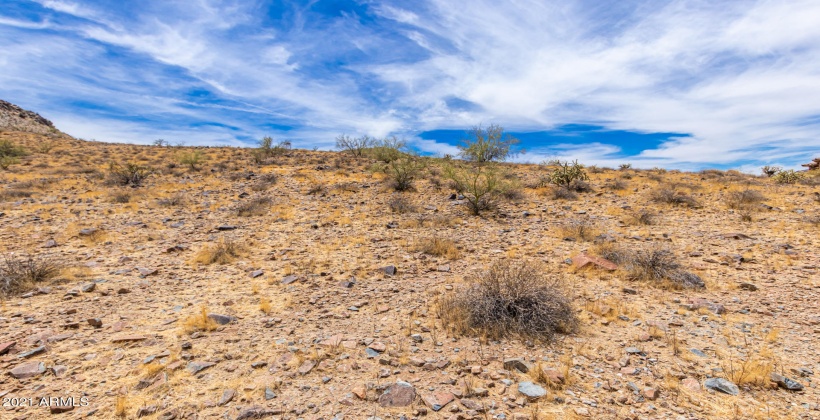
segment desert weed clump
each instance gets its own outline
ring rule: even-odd
[[[260,197],[257,197],[245,202],[239,204],[236,208],[236,214],[241,217],[264,216],[262,215],[268,214],[270,209],[273,204],[273,200],[269,197],[264,196]]]
[[[182,321],[182,328],[184,333],[189,334],[199,331],[213,331],[217,329],[218,325],[214,320],[209,317],[205,306],[201,306],[197,312],[189,316]]]
[[[241,256],[243,250],[241,246],[235,242],[229,239],[222,238],[215,243],[205,246],[200,250],[195,259],[195,262],[208,265],[216,263],[221,264],[226,264],[231,262]]]
[[[393,213],[401,214],[412,213],[417,210],[414,204],[406,197],[402,195],[397,195],[388,200],[388,206]]]
[[[137,187],[141,185],[143,181],[153,174],[153,170],[151,168],[135,163],[130,162],[123,165],[115,162],[111,162],[108,169],[109,175],[109,182],[115,185]]]
[[[453,260],[460,258],[460,253],[457,246],[454,241],[446,238],[436,237],[431,237],[419,239],[414,246],[414,250],[426,254],[440,257],[444,257]]]
[[[805,179],[805,174],[803,173],[792,170],[781,170],[772,176],[772,178],[776,183],[781,184],[795,184]]]
[[[469,278],[467,287],[442,298],[437,308],[438,315],[445,327],[456,334],[486,336],[494,339],[507,338],[520,338],[543,342],[551,341],[558,334],[568,334],[579,330],[579,321],[562,277],[549,275],[548,269],[539,262],[526,260],[514,261],[505,260],[498,262]]]
[[[737,191],[732,191],[728,193],[724,201],[728,208],[732,209],[741,210],[749,209],[765,200],[763,194],[756,190],[748,189]]]
[[[650,192],[650,198],[653,202],[680,206],[696,207],[700,204],[693,197],[681,191],[671,188],[662,186],[655,189]]]
[[[559,234],[564,238],[579,241],[592,241],[600,234],[600,230],[597,224],[590,220],[586,219],[572,219],[562,223],[558,228]]]
[[[684,269],[671,250],[660,246],[632,249],[610,244],[602,244],[596,249],[596,253],[602,257],[617,264],[626,271],[630,279],[643,281],[663,287],[674,289],[697,289],[704,288],[705,284],[699,276]]]
[[[499,200],[503,197],[505,192],[511,189],[512,185],[495,165],[490,164],[478,165],[464,165],[450,164],[444,168],[444,175],[450,182],[450,186],[458,193],[464,196],[465,204],[473,215],[479,215],[484,212],[495,208]]]
[[[50,257],[31,255],[24,256],[11,254],[5,254],[0,261],[0,297],[6,297],[12,294],[21,292],[30,288],[39,283],[55,277],[61,272],[62,265]]]

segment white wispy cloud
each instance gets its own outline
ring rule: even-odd
[[[109,137],[124,141],[159,136],[166,129],[184,138],[186,130],[205,143],[272,134],[297,140],[296,144],[330,147],[336,134],[406,135],[422,151],[453,154],[454,146],[414,136],[422,130],[463,129],[478,123],[496,122],[513,131],[548,130],[566,124],[593,124],[617,131],[688,133],[631,157],[616,146],[603,144],[532,149],[528,159],[559,157],[574,158],[610,166],[627,158],[638,166],[698,167],[755,161],[783,162],[789,166],[809,155],[820,134],[820,5],[815,0],[710,2],[692,0],[600,2],[523,0],[512,2],[473,0],[468,5],[450,0],[338,2],[340,10],[318,13],[314,2],[257,2],[202,0],[182,3],[155,1],[115,5],[91,1],[38,0],[42,10],[35,20],[0,10],[0,81],[6,93],[53,117],[60,127],[73,127],[87,137]],[[73,100],[93,106],[66,113]],[[191,91],[208,91],[208,100],[197,99]],[[277,19],[265,15],[274,6],[281,9]],[[108,110],[94,110],[93,104],[105,106]],[[172,127],[176,117],[182,126]]]

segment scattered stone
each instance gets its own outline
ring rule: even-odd
[[[259,406],[255,406],[246,409],[240,412],[236,419],[237,420],[243,420],[260,419],[274,416],[282,414],[282,410],[276,409],[267,409]]]
[[[434,411],[439,411],[455,399],[454,395],[449,392],[437,392],[427,395],[422,398],[425,403],[428,407]]]
[[[272,400],[273,399],[277,397],[277,396],[272,388],[266,387],[264,393],[264,397],[266,401]]]
[[[43,362],[30,362],[18,366],[14,368],[10,372],[11,376],[17,379],[23,379],[33,377],[41,374],[45,372],[45,366]]]
[[[385,344],[377,341],[372,343],[368,346],[368,348],[380,353],[384,352],[387,348]]]
[[[367,393],[366,391],[366,387],[361,385],[354,387],[351,391],[356,397],[362,400],[366,400]]]
[[[700,309],[705,308],[712,312],[716,314],[722,314],[726,312],[725,307],[721,304],[712,302],[705,299],[698,298],[696,299],[692,299],[688,305],[684,305],[685,308],[692,311]]]
[[[0,355],[3,355],[10,351],[11,349],[15,347],[16,343],[15,341],[9,341],[11,342],[0,343]]]
[[[126,342],[139,341],[147,339],[147,337],[140,335],[123,335],[125,336],[121,336],[113,338],[112,337],[112,342],[116,343],[121,342]]]
[[[217,314],[210,313],[206,316],[215,322],[220,325],[226,325],[231,323],[237,321],[237,318],[232,316]]]
[[[379,272],[380,271],[387,275],[392,276],[396,275],[397,273],[397,268],[392,265],[391,265],[379,268]]]
[[[415,388],[409,383],[401,381],[397,381],[397,382],[389,386],[379,398],[378,401],[381,407],[403,407],[410,406],[413,402],[415,400],[416,394]]]
[[[701,387],[699,381],[694,378],[684,378],[681,382],[681,386],[682,386],[686,389],[691,392],[697,392],[701,390]]]
[[[157,273],[159,271],[155,268],[137,267],[137,269],[139,273],[142,277],[146,277]]]
[[[692,348],[691,347],[690,352],[700,357],[709,357],[704,352],[696,348]]]
[[[295,275],[290,275],[285,277],[281,280],[281,284],[286,285],[292,284],[293,283],[299,280],[299,277]]]
[[[314,369],[317,365],[315,361],[311,360],[307,360],[302,363],[302,364],[298,369],[298,373],[302,375],[305,375]]]
[[[150,405],[148,406],[144,406],[139,408],[137,412],[137,417],[143,417],[148,416],[154,414],[158,411],[158,407],[155,405]]]
[[[523,373],[527,373],[531,370],[532,366],[521,358],[509,358],[504,360],[503,365],[504,369],[509,370],[517,370]]]
[[[755,285],[750,283],[745,283],[745,282],[739,284],[739,288],[743,290],[752,291],[757,291],[758,289],[759,288]]]
[[[803,389],[803,385],[798,382],[793,380],[789,378],[776,373],[771,373],[770,377],[771,381],[776,383],[780,388],[786,389],[792,391],[800,391]]]
[[[224,390],[222,395],[217,405],[220,406],[226,405],[228,403],[235,397],[236,393],[236,391],[232,389],[227,389],[225,390]]]
[[[739,395],[739,388],[733,383],[725,379],[721,378],[710,378],[704,381],[704,386],[707,388],[731,395]]]
[[[206,369],[215,365],[215,363],[207,362],[198,362],[192,361],[187,364],[186,369],[192,374],[196,374]]]
[[[250,273],[250,277],[252,278],[256,278],[261,276],[264,275],[264,271],[262,270],[255,270]]]
[[[602,269],[609,271],[613,271],[618,268],[617,264],[603,258],[597,256],[589,255],[585,253],[582,253],[575,256],[571,259],[574,266],[579,269],[587,267],[594,267]]]
[[[233,225],[221,225],[217,227],[218,232],[219,231],[231,231],[237,229],[237,227]]]
[[[58,244],[55,240],[51,239],[51,240],[46,241],[44,245],[41,247],[46,248],[53,248],[58,246]]]
[[[59,414],[68,412],[74,410],[75,406],[69,401],[63,400],[57,400],[49,403],[49,410],[51,414]]]
[[[28,358],[39,354],[45,352],[45,346],[40,346],[26,352],[21,353],[17,355],[17,358]]]
[[[99,229],[93,228],[84,228],[79,231],[79,236],[91,236],[97,233]]]
[[[539,385],[535,384],[531,382],[520,382],[518,385],[518,391],[525,396],[531,400],[535,400],[540,398],[546,395],[546,390]]]
[[[102,327],[102,320],[99,318],[91,318],[87,319],[88,324],[95,328],[99,328]]]
[[[647,399],[650,400],[654,400],[658,398],[659,394],[659,390],[656,388],[647,388],[642,391],[643,396]]]
[[[89,282],[91,283],[87,283],[82,286],[81,287],[81,291],[84,293],[89,293],[94,291],[96,287],[96,283],[94,282]]]

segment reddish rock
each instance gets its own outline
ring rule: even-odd
[[[654,400],[658,398],[659,394],[659,390],[655,388],[646,388],[648,389],[644,389],[642,393],[645,398],[649,400]]]
[[[394,384],[389,386],[379,398],[378,401],[381,407],[403,407],[410,406],[413,402],[415,400],[416,394],[414,387],[410,384],[405,382],[398,381]]]
[[[454,400],[454,395],[449,392],[438,392],[431,394],[427,395],[422,398],[424,402],[428,407],[434,411],[438,411]]]
[[[320,342],[320,345],[331,347],[336,347],[342,344],[342,336],[340,335],[336,335],[331,337]]]
[[[367,347],[369,348],[380,353],[385,351],[386,350],[386,346],[384,343],[380,342],[373,342]]]
[[[45,372],[45,366],[43,362],[30,362],[18,366],[12,369],[10,373],[14,378],[19,379],[23,379],[33,377],[41,374]]]
[[[701,386],[697,379],[691,378],[686,378],[681,381],[681,386],[685,389],[691,392],[697,392],[701,390]]]
[[[305,375],[311,371],[316,367],[316,362],[312,360],[307,360],[302,363],[302,364],[298,369],[298,373],[302,375]]]
[[[362,400],[366,400],[367,395],[367,391],[365,386],[361,385],[355,387],[351,390],[353,394],[357,397]]]
[[[565,380],[564,374],[556,369],[552,368],[547,368],[545,367],[541,369],[543,374],[551,383],[558,384],[563,384]]]
[[[638,369],[633,367],[625,367],[620,370],[621,374],[626,375],[635,375],[638,373]]]
[[[121,336],[112,338],[112,342],[116,343],[121,342],[128,342],[139,341],[147,339],[147,337],[140,335],[123,335],[125,336]]]
[[[594,267],[602,269],[609,271],[613,271],[618,268],[617,264],[603,258],[596,256],[589,255],[585,253],[581,253],[573,257],[572,258],[573,265],[577,268]]]
[[[7,352],[13,348],[16,344],[17,343],[13,341],[9,341],[11,342],[0,343],[0,355],[6,354]]]

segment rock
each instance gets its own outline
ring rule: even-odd
[[[236,393],[236,391],[232,389],[227,389],[225,390],[224,390],[222,395],[217,405],[220,406],[226,405],[228,403],[235,397]]]
[[[434,411],[438,411],[454,400],[454,395],[449,392],[438,392],[425,396],[422,398],[425,403],[428,407]]]
[[[518,385],[518,391],[529,399],[534,400],[538,399],[546,395],[546,390],[539,385],[535,384],[531,382],[520,382]]]
[[[102,327],[102,320],[99,318],[91,318],[87,319],[88,324],[95,328],[99,328]]]
[[[237,229],[237,227],[233,225],[221,225],[216,228],[219,231],[231,231]]]
[[[61,377],[66,373],[67,369],[67,367],[63,365],[56,365],[51,368],[51,370],[55,377]]]
[[[384,343],[376,341],[376,342],[371,343],[367,348],[368,348],[380,353],[384,352],[386,350],[386,346]]]
[[[93,228],[84,228],[79,231],[79,236],[91,236],[97,233],[99,229]]]
[[[739,288],[743,290],[750,291],[757,291],[758,289],[759,288],[755,285],[751,283],[748,283],[744,282],[739,284]]]
[[[650,400],[654,400],[658,398],[659,394],[659,390],[656,388],[647,388],[642,391],[643,396],[647,399]]]
[[[218,314],[210,313],[206,316],[215,322],[220,325],[226,325],[232,322],[238,321],[237,320],[237,318],[232,316]]]
[[[635,347],[628,347],[624,350],[627,354],[631,354],[642,355],[643,353],[643,351]]]
[[[290,275],[285,277],[281,280],[281,284],[286,285],[292,284],[293,283],[299,280],[299,277],[295,275]]]
[[[92,282],[88,283],[87,283],[82,286],[81,287],[81,291],[84,293],[89,293],[94,291],[96,287],[96,283]]]
[[[589,255],[585,253],[582,253],[572,257],[572,262],[574,266],[578,269],[588,267],[594,267],[602,269],[609,271],[613,271],[618,268],[617,264],[603,258],[596,256]]]
[[[379,272],[380,271],[387,275],[392,276],[396,275],[397,273],[397,268],[392,265],[391,265],[379,268]]]
[[[692,353],[699,357],[709,357],[704,352],[696,348],[691,348],[690,351]]]
[[[803,389],[803,385],[798,382],[791,379],[787,377],[780,375],[776,373],[771,373],[770,377],[771,381],[776,383],[780,388],[782,388],[793,391],[800,391]]]
[[[175,420],[177,416],[177,415],[176,411],[171,410],[173,411],[168,411],[161,414],[158,418],[158,420]]]
[[[123,335],[125,336],[120,336],[113,338],[112,337],[112,342],[116,343],[121,342],[126,342],[139,341],[147,339],[147,337],[140,335]]]
[[[237,420],[243,420],[260,419],[274,416],[282,414],[282,410],[276,409],[267,409],[259,406],[255,406],[246,409],[240,412],[236,419]]]
[[[10,351],[16,345],[16,341],[12,341],[8,342],[0,343],[0,355],[3,355]]]
[[[40,346],[26,352],[21,353],[17,355],[17,358],[28,358],[35,355],[45,352],[45,346]]]
[[[552,368],[542,367],[542,371],[543,375],[547,378],[547,380],[554,384],[563,384],[565,380],[564,374],[556,369]]]
[[[41,374],[45,372],[45,366],[43,362],[30,362],[18,366],[14,368],[10,371],[11,376],[17,379],[24,379],[36,376]]]
[[[389,386],[379,398],[378,401],[379,405],[383,407],[403,407],[410,406],[413,402],[415,400],[416,394],[415,388],[409,383],[401,381],[397,381],[397,382]]]
[[[733,383],[725,379],[721,378],[710,378],[703,382],[705,387],[711,389],[731,395],[739,395],[739,388]]]
[[[274,390],[268,387],[266,387],[264,393],[264,397],[266,401],[276,398],[277,396],[274,391]]]
[[[207,362],[198,362],[192,361],[187,364],[186,369],[192,374],[196,374],[206,369],[215,365],[215,363]]]
[[[157,273],[159,271],[155,268],[137,267],[137,269],[139,273],[142,277],[146,277]]]
[[[705,299],[697,298],[691,300],[689,305],[685,305],[687,310],[697,310],[703,308],[705,308],[712,312],[716,314],[722,314],[726,312],[725,307],[721,304],[712,302]]]
[[[693,378],[684,378],[681,382],[681,386],[685,388],[687,390],[691,392],[699,392],[701,389],[700,383],[695,379]]]
[[[65,413],[71,411],[75,408],[71,401],[62,401],[58,400],[49,403],[49,410],[51,414],[58,414]]]
[[[504,360],[503,365],[504,369],[512,371],[513,370],[517,370],[523,373],[527,373],[531,370],[532,366],[521,358],[509,358]]]
[[[156,405],[151,405],[147,406],[144,406],[139,408],[137,412],[137,418],[142,417],[149,416],[157,412],[158,408]]]
[[[367,393],[366,388],[365,386],[360,385],[355,387],[350,391],[356,396],[356,397],[362,400],[366,400]]]
[[[51,239],[51,240],[46,241],[44,245],[41,247],[46,248],[53,248],[58,246],[58,244],[55,240]]]
[[[315,361],[311,360],[307,360],[302,363],[302,364],[298,369],[298,373],[302,375],[305,375],[314,369],[317,365]]]
[[[252,278],[256,278],[261,276],[264,275],[264,271],[262,270],[255,270],[250,273],[250,277]]]

